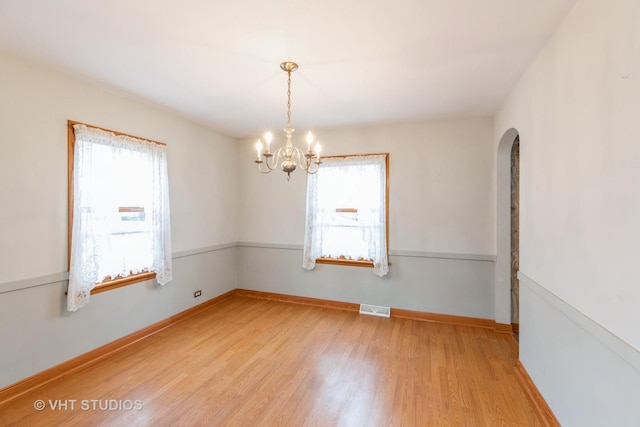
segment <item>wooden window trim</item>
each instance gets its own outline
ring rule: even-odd
[[[71,248],[73,224],[73,206],[74,162],[75,136],[73,126],[79,124],[109,132],[119,136],[126,136],[151,142],[165,147],[164,143],[143,138],[80,122],[69,120],[67,128],[68,132],[68,261],[67,270],[70,271]],[[141,282],[154,279],[156,276],[156,272],[141,272],[143,273],[132,274],[126,277],[119,276],[114,279],[105,279],[102,283],[96,284],[90,293],[91,295],[122,287]],[[124,207],[121,209],[137,209]]]
[[[126,277],[118,277],[115,279],[107,279],[93,288],[90,293],[92,295],[103,292],[137,283],[144,281],[155,279],[157,273],[153,272],[145,272],[141,273],[133,274]]]
[[[347,159],[351,157],[385,156],[385,167],[386,171],[385,178],[385,223],[387,256],[388,258],[389,244],[389,163],[389,153],[370,153],[366,154],[353,154],[341,155],[325,156],[322,158],[340,158]],[[342,258],[325,258],[321,257],[316,259],[316,264],[329,264],[346,266],[350,266],[370,268],[374,267],[373,261],[369,260],[357,260]],[[338,208],[335,212],[357,212],[357,209],[347,208]]]
[[[358,267],[373,268],[374,266],[373,261],[367,260],[359,260],[336,258],[317,258],[316,261],[317,264],[330,264],[337,265]]]

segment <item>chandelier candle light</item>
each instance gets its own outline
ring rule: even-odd
[[[312,148],[314,138],[310,130],[306,136],[307,148],[306,154],[298,148],[293,146],[292,139],[292,134],[294,131],[291,124],[291,73],[298,69],[298,64],[288,61],[280,64],[280,68],[287,73],[287,120],[286,127],[283,129],[286,135],[286,141],[285,146],[279,148],[273,153],[271,153],[271,142],[274,136],[269,132],[265,133],[264,138],[266,146],[263,146],[262,140],[259,139],[256,143],[257,158],[254,162],[258,164],[258,169],[263,173],[268,173],[277,168],[281,161],[281,169],[287,173],[287,180],[290,180],[290,175],[297,167],[297,163],[309,174],[315,174],[319,169],[321,162],[320,154],[321,150],[320,144],[316,142],[314,147],[315,151]],[[267,168],[262,167],[263,162]]]

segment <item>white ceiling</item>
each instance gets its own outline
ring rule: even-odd
[[[255,136],[268,128],[282,128],[286,121],[286,74],[278,68],[281,61],[293,60],[301,66],[292,76],[292,122],[297,129],[342,127],[430,119],[491,116],[576,0],[269,0],[120,0],[98,1],[76,0],[0,0],[0,48],[146,99],[235,137]]]

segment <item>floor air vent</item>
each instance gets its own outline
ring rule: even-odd
[[[385,317],[390,317],[390,307],[386,307],[367,304],[360,304],[360,314],[372,315],[376,316]]]

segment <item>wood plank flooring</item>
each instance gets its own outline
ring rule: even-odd
[[[236,296],[131,346],[99,362],[0,406],[0,426],[99,426],[411,426],[540,426],[541,422],[516,377],[517,346],[513,337],[486,329],[393,318],[379,318],[346,311]],[[37,400],[43,400],[46,407],[38,411],[33,407]],[[66,403],[66,408],[50,408],[58,402]]]

